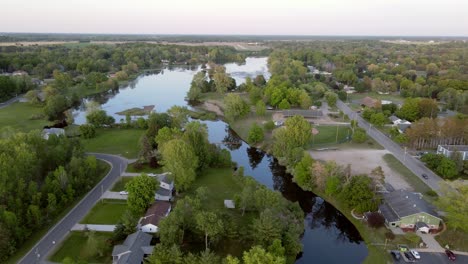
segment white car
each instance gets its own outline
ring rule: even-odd
[[[415,258],[416,259],[420,259],[420,255],[417,251],[413,250],[410,250],[410,252]]]
[[[122,195],[128,195],[128,192],[126,191],[120,191],[119,194]]]

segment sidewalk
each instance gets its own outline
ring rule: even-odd
[[[76,224],[72,227],[71,231],[84,231],[85,229],[97,231],[102,232],[113,232],[116,226],[114,225],[104,225],[86,224]]]

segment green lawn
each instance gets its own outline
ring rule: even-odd
[[[383,158],[389,167],[403,176],[410,186],[417,192],[424,194],[431,190],[418,176],[413,173],[405,166],[391,154],[384,154]],[[430,196],[426,195],[422,196],[430,200],[431,202]]]
[[[132,129],[110,128],[101,128],[96,130],[96,137],[91,139],[86,139],[82,140],[85,151],[92,152],[96,152],[112,154],[121,155],[128,158],[135,158],[138,156],[139,148],[139,140],[142,134],[144,134],[146,130],[138,129]]]
[[[30,120],[31,116],[36,115],[42,114],[43,112],[42,108],[28,103],[20,103],[18,102],[4,108],[0,109],[0,128],[5,128],[3,127],[9,126],[15,129],[23,132],[27,132],[35,129],[42,130],[43,126],[51,124],[44,119],[34,120]]]
[[[85,232],[71,232],[64,242],[60,246],[60,247],[53,255],[50,259],[50,261],[57,262],[62,262],[64,258],[69,257],[76,261],[85,261],[85,263],[112,263],[112,256],[111,258],[112,246],[106,241],[111,238],[112,234],[113,233],[97,232],[96,231],[95,236],[98,243],[95,244],[88,243],[88,238]],[[92,251],[97,251],[96,244],[97,244],[99,249],[102,249],[102,257],[96,252]]]
[[[382,95],[375,92],[369,92],[365,93],[359,93],[349,94],[348,97],[348,101],[350,102],[354,100],[360,100],[368,96],[372,98],[383,100],[387,100],[391,101],[396,104],[398,104],[403,103],[404,99],[404,98],[397,94],[394,94]]]
[[[124,191],[125,189],[125,185],[135,177],[120,177],[119,181],[114,184],[111,190],[111,191],[116,192]]]
[[[10,264],[17,263],[25,254],[29,252],[29,251],[49,230],[52,227],[66,215],[71,209],[75,207],[78,202],[83,198],[85,194],[84,194],[79,197],[64,210],[54,219],[46,226],[33,232],[33,233],[29,239],[9,258],[6,263]],[[103,171],[97,180],[98,181],[108,173],[111,167],[105,162],[98,160],[98,165],[103,167]]]
[[[104,199],[96,204],[90,211],[84,219],[79,222],[85,224],[117,224],[126,210],[127,208],[127,204],[125,200],[116,200]]]
[[[443,248],[444,246],[448,244],[449,245],[451,249],[461,251],[468,251],[468,233],[466,233],[462,231],[456,231],[448,227],[448,229],[443,232],[439,235],[435,236],[436,239]]]
[[[313,136],[313,140],[312,147],[317,146],[315,145],[331,144],[335,144],[337,143],[346,141],[347,136],[351,136],[351,129],[347,126],[314,126],[319,132],[317,135]]]

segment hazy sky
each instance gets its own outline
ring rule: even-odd
[[[266,35],[270,34],[289,35],[421,35],[468,36],[468,0],[314,0],[102,0],[1,0],[0,17],[0,32],[52,32],[75,33],[122,33],[173,34],[245,34]]]

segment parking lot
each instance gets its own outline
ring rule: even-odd
[[[468,256],[462,255],[456,255],[456,260],[454,261],[450,261],[444,253],[437,253],[419,252],[421,259],[413,263],[424,264],[439,264],[460,263],[468,263]],[[402,258],[399,262],[395,261],[393,262],[396,263],[406,263]]]

